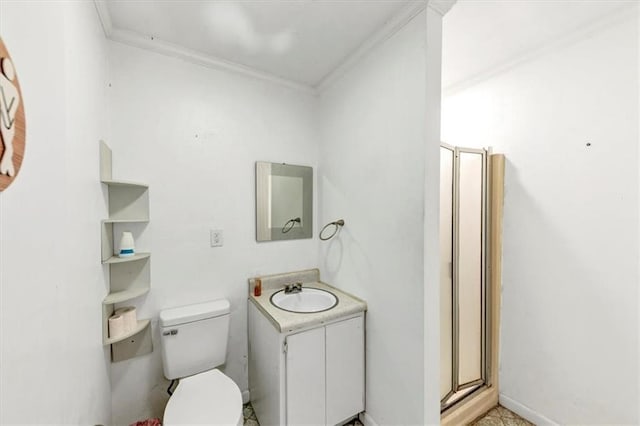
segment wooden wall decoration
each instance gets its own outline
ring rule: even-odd
[[[0,191],[4,190],[14,181],[19,172],[24,157],[26,129],[24,105],[19,83],[15,68],[8,51],[0,37]]]

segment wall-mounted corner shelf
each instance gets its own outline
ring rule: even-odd
[[[149,319],[143,319],[138,321],[136,327],[131,331],[115,338],[108,338],[103,341],[104,345],[110,345],[121,342],[139,333],[151,324]]]
[[[118,257],[116,254],[102,261],[103,264],[117,264],[121,263],[132,262],[145,259],[150,257],[152,255],[149,253],[145,253],[139,252],[132,256],[126,257]]]
[[[103,300],[103,305],[110,305],[119,303],[139,297],[148,293],[151,287],[141,287],[139,288],[135,288],[119,291],[110,292]]]
[[[133,182],[129,181],[125,181],[108,179],[102,179],[100,182],[109,186],[119,187],[140,188],[148,188],[147,184]]]
[[[145,223],[149,222],[149,218],[131,218],[127,219],[106,219],[101,222],[104,224],[125,223]]]
[[[100,181],[108,187],[108,218],[101,221],[102,242],[101,255],[101,264],[109,266],[109,279],[110,291],[102,302],[103,320],[103,345],[111,345],[111,357],[113,362],[121,361],[152,352],[153,348],[151,336],[150,319],[139,319],[136,326],[132,331],[113,338],[109,338],[108,319],[113,313],[117,304],[143,296],[150,291],[150,253],[137,253],[133,256],[121,258],[116,255],[114,224],[131,223],[149,223],[149,188],[147,184],[112,179],[112,154],[110,148],[100,140]]]

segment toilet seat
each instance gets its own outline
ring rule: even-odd
[[[163,424],[167,426],[176,425],[216,425],[243,426],[242,397],[239,388],[232,380],[217,369],[213,369],[182,379],[168,402],[164,412]]]

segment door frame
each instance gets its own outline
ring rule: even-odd
[[[505,158],[503,154],[489,154],[487,163],[488,167],[488,196],[487,253],[489,257],[487,264],[487,312],[486,317],[487,321],[486,384],[462,399],[460,403],[453,406],[441,413],[441,425],[451,426],[469,423],[488,411],[498,404],[498,393],[499,387],[498,374],[499,352],[500,300],[502,261],[502,236],[504,185]]]

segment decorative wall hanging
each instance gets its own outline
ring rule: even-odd
[[[0,39],[0,165],[0,192],[8,187],[15,179],[20,169],[24,157],[26,128],[23,100],[18,79],[15,68],[4,42]]]

